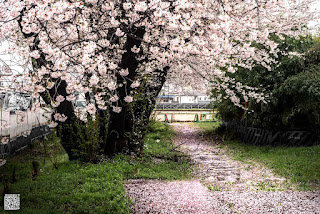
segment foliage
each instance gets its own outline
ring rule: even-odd
[[[163,179],[175,180],[189,178],[190,166],[187,158],[182,157],[179,153],[172,151],[173,146],[171,142],[173,135],[173,131],[168,125],[157,122],[152,122],[148,128],[151,132],[145,136],[145,154],[139,158],[120,155],[116,156],[113,160],[106,160],[98,164],[86,163],[82,163],[78,161],[69,161],[65,152],[59,143],[59,138],[52,136],[45,142],[37,141],[31,150],[25,150],[13,157],[8,159],[7,164],[0,168],[0,189],[3,190],[6,186],[6,193],[21,193],[21,210],[16,213],[110,213],[129,213],[129,206],[130,202],[125,194],[123,183],[125,179],[140,178]],[[16,167],[16,182],[7,181],[8,185],[4,185],[4,181],[12,177],[9,168]],[[32,163],[36,161],[40,163],[38,174],[33,180],[31,175],[33,170]],[[56,169],[45,154],[42,146],[44,142],[47,147],[47,152],[51,159],[59,167]],[[172,159],[176,153],[178,157],[176,160]],[[154,157],[158,157],[156,162]]]
[[[235,106],[233,102],[228,99],[224,99],[220,101],[213,101],[213,107],[217,112],[217,116],[220,120],[227,121],[235,120],[240,119],[243,117],[244,113],[243,109],[241,107]],[[211,96],[216,97],[216,93],[214,91]]]
[[[231,101],[227,99],[214,103],[222,120],[228,120],[246,118],[254,127],[261,127],[269,129],[290,128],[297,128],[308,129],[319,133],[320,117],[320,108],[318,104],[320,100],[320,87],[318,83],[320,78],[320,66],[319,62],[320,52],[320,44],[315,42],[308,37],[297,40],[288,37],[278,45],[284,52],[296,52],[296,55],[291,55],[283,54],[278,56],[278,63],[274,63],[270,71],[259,66],[254,67],[250,72],[245,69],[241,68],[237,74],[231,76],[235,78],[247,83],[247,85],[259,85],[266,90],[263,91],[267,96],[267,102],[260,102],[250,99],[247,104],[247,112],[239,107],[233,105]],[[245,105],[245,99],[242,99],[242,104]],[[213,95],[217,94],[217,91],[213,91]]]
[[[90,116],[87,120],[86,123],[78,119],[74,116],[70,121],[65,123],[57,128],[57,137],[63,139],[66,143],[62,144],[65,149],[72,149],[72,156],[67,152],[70,160],[77,159],[81,161],[90,162],[97,162],[103,152],[104,139],[104,135],[100,134],[101,129],[105,129],[107,125],[107,116],[101,116],[101,114],[97,114],[94,118]],[[108,131],[104,130],[105,134]]]

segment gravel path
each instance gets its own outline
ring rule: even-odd
[[[179,213],[183,214],[240,213],[274,213],[313,214],[320,213],[320,191],[308,192],[291,191],[284,178],[276,176],[269,170],[257,164],[244,164],[233,160],[224,155],[225,151],[218,146],[201,138],[199,130],[186,124],[172,124],[177,134],[177,136],[174,142],[180,150],[190,155],[191,159],[198,166],[194,174],[195,180],[187,181],[173,181],[175,182],[152,180],[130,180],[126,182],[125,186],[128,196],[134,200],[132,207],[132,213],[140,214],[147,213],[156,213],[169,214]],[[267,189],[281,189],[287,191],[255,191]]]
[[[266,190],[270,189],[277,190],[285,190],[290,189],[285,178],[275,175],[268,169],[256,163],[252,164],[245,164],[230,158],[225,154],[225,150],[219,147],[219,145],[201,138],[201,130],[195,127],[191,127],[187,124],[182,124],[176,123],[172,125],[178,134],[174,142],[182,152],[189,154],[194,163],[198,166],[198,170],[194,171],[194,176],[201,180],[205,185],[210,186],[215,190],[229,190],[234,191],[257,190]]]
[[[172,214],[178,213],[199,214],[208,214],[221,213],[221,207],[226,206],[218,200],[215,200],[211,192],[197,180],[187,181],[174,181],[170,182],[154,180],[129,180],[125,185],[128,195],[134,198],[134,204],[132,207],[132,213],[139,214],[155,213]]]

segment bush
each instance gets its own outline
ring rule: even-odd
[[[236,106],[228,99],[224,99],[214,104],[222,120],[230,121],[235,119],[237,120],[246,118],[252,126],[273,130],[287,128],[307,129],[319,133],[320,131],[320,87],[319,83],[320,79],[320,44],[308,38],[301,38],[301,40],[295,40],[287,37],[283,42],[280,43],[279,48],[285,52],[299,52],[305,56],[289,56],[284,54],[279,56],[278,63],[272,65],[272,70],[270,71],[260,66],[256,66],[250,71],[244,68],[240,68],[235,74],[228,74],[229,76],[254,87],[259,85],[264,91],[267,103],[259,102],[252,99],[247,102],[248,111]],[[213,91],[213,95],[220,93],[225,96],[224,92]],[[241,104],[245,105],[244,99]]]

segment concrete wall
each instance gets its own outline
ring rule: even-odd
[[[38,112],[30,111],[31,110],[18,112],[15,114],[10,114],[10,110],[4,110],[0,109],[0,136],[7,136],[11,138],[9,139],[13,139],[17,137],[25,134],[29,132],[35,127],[41,126],[47,124],[49,119],[51,118],[51,111],[48,109],[40,109]],[[5,125],[8,123],[9,127]]]
[[[197,118],[199,122],[200,121],[212,121],[215,117],[216,112],[211,111],[207,111],[195,110],[191,111],[181,110],[176,110],[172,111],[168,110],[159,110],[161,111],[155,110],[151,116],[154,120],[165,122],[163,121],[168,120],[168,122],[191,122],[196,121]]]
[[[177,96],[179,95],[174,95],[174,97],[169,102],[187,103],[200,103],[209,102],[213,100],[214,99],[210,99],[210,97],[205,95],[197,96],[189,96],[185,95]],[[161,97],[161,99],[158,98],[157,102],[162,103],[164,103],[164,101]]]
[[[181,96],[180,99],[180,103],[196,103],[196,100],[194,96]]]

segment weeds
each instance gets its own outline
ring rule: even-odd
[[[59,139],[54,136],[49,136],[47,140],[43,142],[39,141],[34,142],[32,149],[25,150],[13,157],[8,159],[7,164],[0,168],[0,187],[3,195],[7,193],[16,193],[21,194],[21,210],[16,213],[93,213],[130,213],[129,207],[130,201],[125,194],[123,183],[124,180],[142,178],[176,180],[190,178],[190,165],[187,157],[176,151],[172,151],[173,146],[172,141],[174,134],[173,130],[168,125],[157,122],[152,122],[149,127],[149,134],[146,135],[144,153],[141,157],[130,157],[122,155],[117,155],[114,159],[104,161],[99,164],[85,163],[74,161],[69,161],[67,156],[63,149],[59,143]],[[15,182],[12,182],[12,174],[9,168],[15,166]],[[45,152],[43,146],[47,146]],[[155,162],[155,158],[161,160]],[[49,161],[46,161],[49,155]]]

